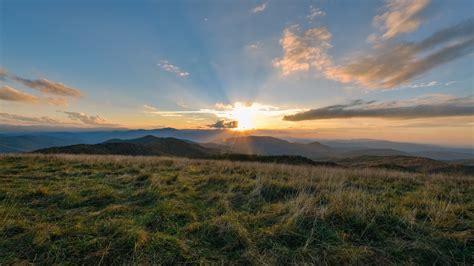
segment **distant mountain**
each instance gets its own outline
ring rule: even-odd
[[[195,143],[174,138],[161,138],[149,135],[141,138],[126,140],[114,139],[98,144],[82,144],[36,150],[35,153],[54,153],[77,154],[100,154],[123,155],[151,155],[170,156],[193,157],[203,157],[218,153],[217,151],[203,147]]]
[[[345,158],[349,157],[368,156],[409,156],[410,154],[408,153],[392,149],[362,149],[360,150],[354,150],[345,152],[341,152],[336,156],[339,157]]]
[[[238,132],[231,130],[201,129],[190,129],[180,130],[172,128],[148,129],[131,130],[121,129],[94,131],[84,131],[64,132],[58,131],[50,132],[46,131],[38,132],[19,133],[10,130],[0,135],[0,153],[11,152],[27,152],[39,149],[60,146],[79,144],[97,144],[112,139],[132,139],[139,138],[149,135],[162,138],[173,138],[195,142],[206,148],[223,150],[229,152],[266,155],[298,155],[318,160],[330,158],[351,157],[366,155],[386,156],[397,155],[421,156],[438,160],[467,160],[474,159],[474,148],[459,148],[389,141],[360,139],[350,140],[325,140],[315,141],[299,139],[293,139],[289,141],[277,138],[265,136],[253,136],[249,134],[261,134],[261,131]]]
[[[403,171],[427,173],[450,173],[474,175],[474,166],[438,161],[421,157],[405,156],[403,152],[386,149],[373,149],[347,152],[341,154],[336,152],[328,146],[315,142],[307,144],[294,143],[271,137],[258,137],[254,136],[222,139],[218,145],[214,143],[203,146],[192,141],[173,138],[162,138],[149,135],[140,138],[130,139],[113,139],[97,144],[81,144],[35,150],[34,153],[91,154],[116,155],[171,156],[194,158],[202,158],[222,160],[281,163],[287,164],[324,166],[335,167],[345,167],[382,168]],[[324,161],[313,161],[319,158],[324,158]],[[328,158],[329,153],[332,157]]]
[[[0,153],[11,152],[26,152],[38,149],[50,147],[55,146],[61,146],[70,144],[71,142],[78,141],[71,138],[60,138],[49,136],[22,135],[18,136],[14,136],[0,135]]]
[[[246,136],[242,137],[227,138],[217,141],[217,144],[224,146],[227,152],[247,154],[270,155],[297,155],[307,157],[311,159],[319,159],[331,157],[334,153],[331,147],[315,142],[308,144],[294,143],[268,136]]]
[[[347,150],[374,149],[392,149],[409,153],[423,152],[434,151],[448,151],[469,154],[474,154],[474,147],[466,148],[462,148],[448,147],[436,145],[428,144],[422,144],[402,142],[388,141],[382,140],[360,139],[354,139],[350,140],[318,140],[324,144],[330,146],[334,148],[341,148]]]
[[[474,160],[474,154],[472,153],[468,153],[449,151],[445,151],[441,150],[443,151],[426,151],[414,152],[410,153],[411,155],[425,157],[437,160],[445,160],[449,161],[462,160]]]

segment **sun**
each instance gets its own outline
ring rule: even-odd
[[[256,126],[256,124],[258,109],[256,108],[252,105],[247,105],[240,103],[236,103],[234,107],[230,112],[230,116],[232,119],[237,121],[238,123],[237,127],[234,129],[242,131],[245,130],[254,129]]]

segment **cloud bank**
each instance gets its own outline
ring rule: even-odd
[[[311,110],[291,115],[284,116],[282,120],[289,121],[320,120],[324,119],[351,118],[381,118],[404,119],[426,118],[435,117],[470,116],[474,115],[474,97],[471,96],[458,98],[445,95],[434,95],[411,100],[384,102],[356,100],[348,104],[334,105]]]

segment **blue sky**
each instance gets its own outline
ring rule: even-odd
[[[473,120],[470,114],[411,117],[396,116],[390,119],[382,117],[339,117],[321,120],[317,117],[302,122],[284,120],[282,116],[336,105],[347,104],[359,99],[366,101],[376,100],[379,106],[366,105],[357,108],[379,108],[394,100],[398,106],[418,103],[419,99],[429,98],[437,104],[473,96],[473,66],[472,45],[465,40],[472,37],[472,1],[402,1],[180,1],[94,1],[0,0],[0,65],[6,74],[0,82],[5,96],[0,100],[1,124],[63,124],[79,126],[153,127],[164,126],[203,128],[221,119],[233,119],[232,112],[221,112],[218,107],[233,110],[237,101],[249,106],[256,102],[255,128],[316,129],[343,131],[367,122],[365,133],[353,132],[360,137],[370,134],[371,124],[387,127],[387,138],[394,139],[401,129],[390,129],[394,125],[401,127],[430,122],[443,127],[447,133],[428,140],[462,137],[463,142],[470,142]],[[401,67],[456,44],[464,44],[449,60],[439,59],[435,62],[421,62],[419,67],[395,74],[388,70],[369,76],[361,73],[374,72],[374,65],[367,69],[367,56],[372,64],[383,69],[392,58],[385,57],[398,45],[408,48],[406,58],[395,56]],[[80,91],[81,97],[47,91],[46,86],[18,81],[15,77],[36,81],[43,79]],[[410,44],[417,44],[443,29],[448,32],[458,32],[433,48],[413,48]],[[465,33],[453,26],[464,23]],[[419,133],[427,128],[417,127]],[[265,114],[270,109],[277,112]],[[37,98],[28,98],[25,93]]]

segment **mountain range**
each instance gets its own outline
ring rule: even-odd
[[[163,128],[148,130],[115,130],[68,132],[10,132],[0,135],[0,153],[17,152],[28,152],[39,149],[70,145],[97,144],[116,139],[122,140],[140,138],[148,135],[163,138],[174,138],[199,143],[201,147],[220,150],[232,153],[269,155],[292,155],[303,156],[315,160],[364,156],[411,156],[424,157],[439,160],[474,160],[474,150],[470,148],[461,148],[432,145],[376,140],[302,140],[294,139],[290,141],[280,138],[248,135],[257,132],[251,131],[247,133],[238,132],[231,130],[197,129],[180,130],[172,128]]]
[[[330,147],[316,142],[306,144],[294,143],[271,137],[258,137],[254,136],[233,138],[221,140],[219,144],[214,143],[201,145],[191,141],[172,138],[162,138],[149,135],[134,139],[113,139],[97,144],[81,144],[35,150],[34,153],[58,154],[90,154],[113,155],[169,156],[238,161],[272,162],[276,163],[295,164],[320,165],[332,167],[381,168],[412,172],[435,173],[443,173],[474,174],[474,166],[451,163],[433,160],[427,158],[393,154],[385,150],[380,150],[386,156],[377,156],[379,150],[371,151],[372,155],[366,155],[350,157],[338,153]],[[323,157],[325,161],[314,161]],[[327,154],[333,155],[329,160]]]

